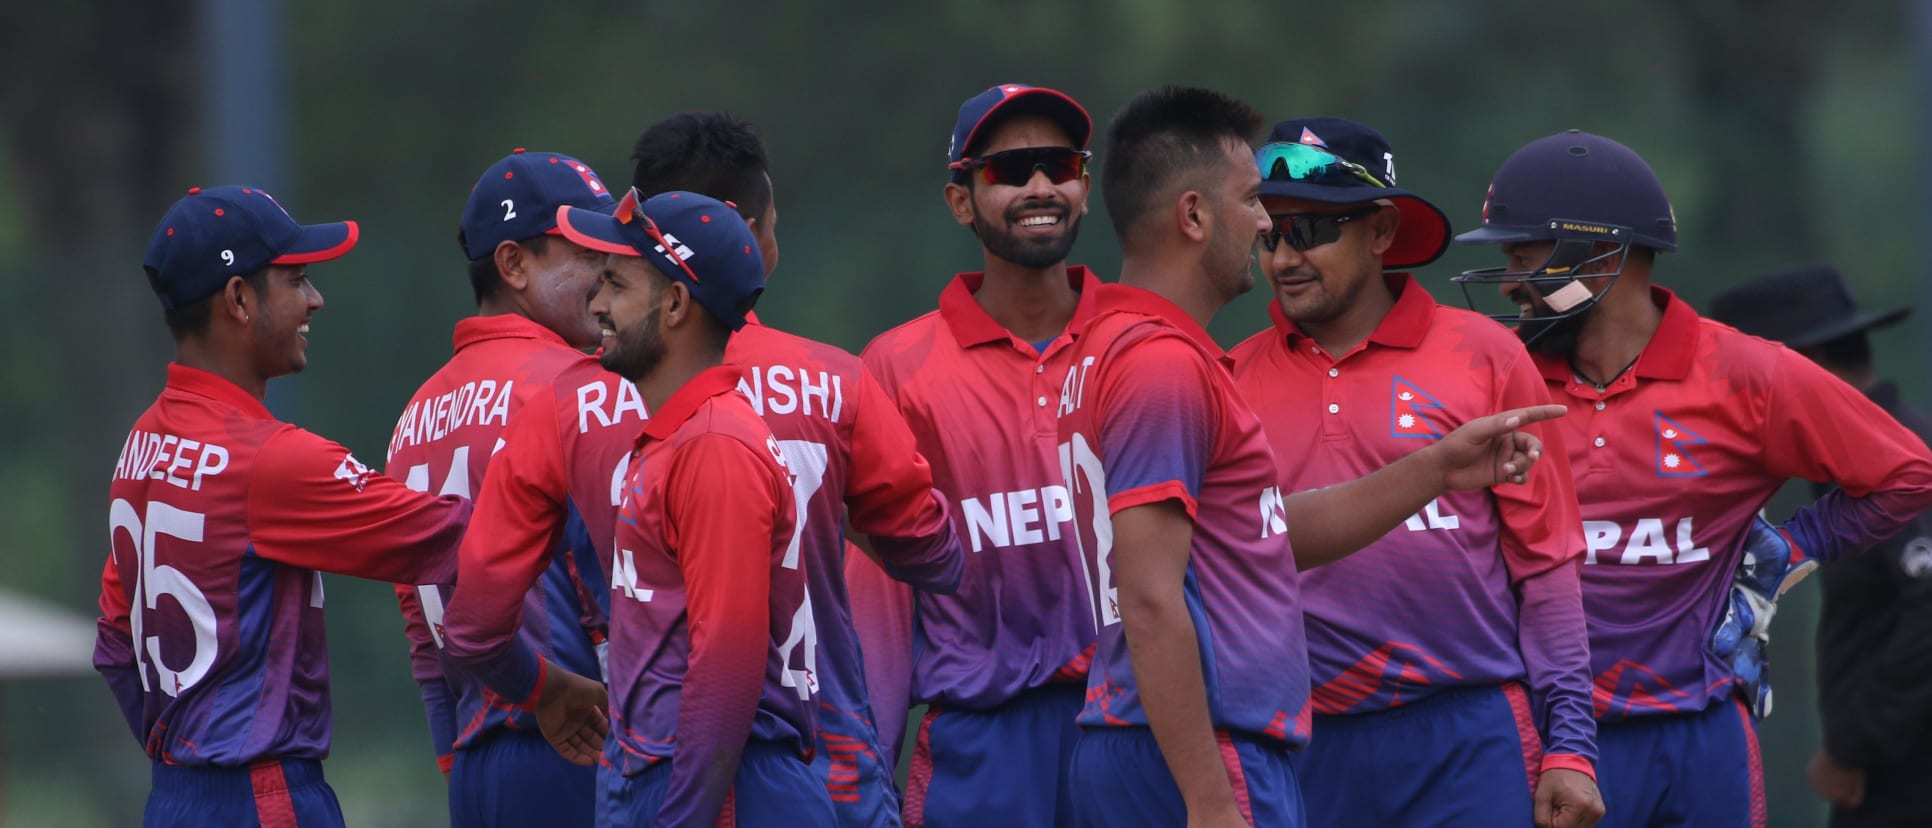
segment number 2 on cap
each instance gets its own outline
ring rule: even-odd
[[[503,220],[508,221],[514,219],[517,215],[514,208],[513,200],[509,199],[505,199],[500,204],[505,208],[506,212]]]

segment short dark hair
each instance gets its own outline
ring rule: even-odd
[[[1861,330],[1825,342],[1816,347],[1817,360],[1828,367],[1849,371],[1869,370],[1872,366],[1873,355],[1867,331]]]
[[[645,198],[679,189],[734,203],[742,217],[748,220],[762,217],[772,202],[767,152],[753,125],[726,112],[693,112],[677,113],[647,127],[635,142],[631,158],[636,162],[632,183]]]
[[[193,303],[163,310],[163,319],[174,338],[179,339],[189,336],[197,336],[205,333],[211,321],[213,305],[217,299],[225,294],[226,281],[214,294]],[[265,290],[269,268],[265,267],[241,277],[259,294]],[[159,294],[161,290],[158,273],[154,268],[144,268],[150,284]]]
[[[494,248],[483,256],[468,262],[468,276],[476,303],[480,305],[483,301],[498,294],[504,286],[501,274],[494,260]],[[546,254],[551,237],[546,233],[517,241],[528,250],[531,255],[542,256]],[[464,242],[464,234],[460,229],[458,235],[459,244]]]
[[[1202,88],[1164,86],[1136,95],[1113,116],[1107,128],[1107,150],[1102,172],[1101,189],[1106,207],[1118,238],[1125,246],[1134,227],[1156,206],[1156,200],[1173,188],[1177,180],[1204,167],[1221,162],[1227,141],[1249,143],[1265,124],[1265,118],[1251,106],[1229,96]]]

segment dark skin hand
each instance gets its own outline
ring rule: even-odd
[[[540,731],[555,750],[568,761],[580,766],[591,766],[600,759],[608,732],[608,719],[605,712],[608,706],[607,692],[602,683],[570,672],[552,662],[546,662],[546,679],[534,711]]]
[[[1590,777],[1578,771],[1556,768],[1544,772],[1539,779],[1534,800],[1534,824],[1539,828],[1591,828],[1606,814],[1606,808],[1596,784]]]

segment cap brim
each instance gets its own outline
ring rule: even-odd
[[[619,255],[639,256],[644,255],[623,236],[621,224],[612,216],[583,208],[563,206],[558,209],[556,230],[567,239],[588,249]]]
[[[1065,130],[1076,147],[1084,149],[1088,146],[1092,133],[1092,120],[1090,114],[1072,98],[1056,90],[1042,87],[1033,87],[1012,94],[989,109],[969,134],[961,150],[974,146],[989,125],[998,119],[1018,114],[1038,114],[1053,119]]]
[[[347,254],[359,242],[359,227],[353,220],[331,223],[302,226],[293,244],[285,251],[270,261],[275,265],[303,265],[333,260]]]
[[[1389,200],[1401,214],[1396,237],[1384,255],[1384,270],[1404,270],[1422,267],[1438,259],[1449,245],[1451,226],[1445,214],[1431,202],[1409,191],[1395,188],[1363,187],[1340,187],[1299,182],[1263,180],[1260,192],[1262,196],[1286,198],[1328,204],[1364,204],[1379,200]]]

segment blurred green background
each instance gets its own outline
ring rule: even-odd
[[[629,179],[628,144],[648,122],[686,108],[726,108],[760,125],[773,158],[784,260],[759,312],[771,324],[857,350],[882,330],[929,309],[952,272],[980,267],[977,243],[942,209],[943,153],[959,102],[990,85],[1011,80],[1065,89],[1103,120],[1135,91],[1163,83],[1203,84],[1243,97],[1274,118],[1333,113],[1376,125],[1393,141],[1404,186],[1437,200],[1462,230],[1476,223],[1489,173],[1521,143],[1570,126],[1611,135],[1648,157],[1664,181],[1682,224],[1682,253],[1663,259],[1659,279],[1699,305],[1723,288],[1787,262],[1836,260],[1869,306],[1908,304],[1922,292],[1926,62],[1914,40],[1926,17],[1915,5],[1859,0],[1820,5],[1789,0],[1638,0],[1614,4],[1556,4],[1531,0],[1395,3],[939,0],[931,3],[657,2],[75,0],[9,6],[0,44],[0,278],[11,300],[0,307],[7,394],[0,402],[0,520],[11,543],[1,584],[91,615],[106,549],[103,510],[109,472],[129,424],[159,389],[171,349],[138,263],[151,224],[188,186],[246,182],[267,187],[303,221],[358,219],[364,240],[353,256],[313,271],[329,305],[315,318],[308,371],[276,385],[271,398],[285,417],[377,458],[407,395],[448,356],[450,325],[472,309],[454,233],[463,201],[480,170],[515,146],[564,152],[591,162],[615,187]],[[327,770],[352,825],[440,825],[445,808],[389,587],[331,576],[328,595],[337,739]],[[16,826],[135,825],[147,784],[147,764],[96,676],[4,685],[2,817]],[[1803,586],[1780,613],[1778,706],[1763,735],[1774,826],[1818,825],[1823,817],[1800,772],[1817,738],[1808,671],[1817,586]],[[1876,335],[1881,370],[1925,403],[1923,329],[1909,324]],[[1112,275],[1119,261],[1097,194],[1074,259]],[[1493,251],[1456,249],[1421,277],[1444,302],[1460,300],[1446,277],[1497,260]],[[1264,298],[1255,294],[1223,312],[1213,331],[1228,344],[1265,325]]]

